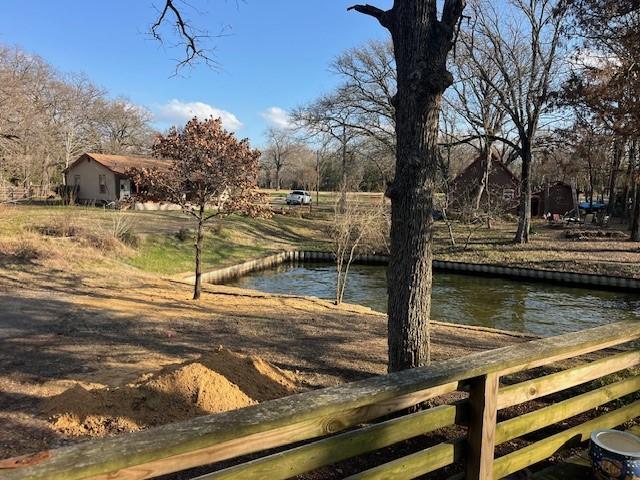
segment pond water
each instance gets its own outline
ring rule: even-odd
[[[434,320],[460,324],[475,325],[522,332],[545,336],[557,335],[609,323],[630,319],[640,319],[640,295],[633,294],[567,287],[549,284],[514,281],[504,279],[435,272],[431,315]],[[335,299],[335,266],[328,264],[306,264],[285,264],[271,270],[255,272],[229,283],[229,285],[272,293],[314,296],[326,299]],[[363,305],[382,312],[386,311],[387,294],[386,287],[386,268],[381,266],[352,265],[348,278],[344,302]]]

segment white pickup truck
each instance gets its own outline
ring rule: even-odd
[[[311,195],[306,191],[300,190],[294,190],[286,196],[286,205],[311,205],[312,201]]]

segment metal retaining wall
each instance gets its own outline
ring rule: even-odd
[[[489,264],[479,264],[434,260],[433,264],[434,270],[446,272],[505,278],[524,281],[536,281],[566,285],[621,291],[640,292],[640,280],[632,278],[567,272],[502,266]],[[252,272],[268,269],[287,262],[334,262],[334,256],[331,252],[311,251],[287,251],[249,261],[236,265],[203,273],[203,283],[221,284]],[[385,265],[388,261],[388,257],[381,255],[364,255],[356,258],[355,263]],[[193,283],[196,279],[191,276],[184,280]]]

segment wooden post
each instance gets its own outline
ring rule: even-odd
[[[493,478],[493,467],[496,432],[497,410],[497,400],[499,384],[499,375],[494,372],[472,380],[469,401],[470,414],[467,440],[468,446],[467,451],[466,480],[484,480]]]

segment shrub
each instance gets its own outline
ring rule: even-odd
[[[51,256],[51,252],[43,243],[40,238],[26,232],[10,238],[0,238],[0,261],[15,263],[27,263],[47,258]]]
[[[96,230],[94,231],[88,231],[83,234],[81,238],[81,242],[87,245],[103,251],[113,251],[123,246],[123,243],[118,240],[115,236],[107,231]]]
[[[75,237],[81,234],[83,228],[78,225],[76,217],[70,214],[64,213],[66,214],[54,216],[47,224],[35,227],[36,231],[44,235],[55,237],[67,238],[70,237]]]
[[[111,218],[111,228],[107,231],[105,236],[110,236],[114,239],[126,245],[134,247],[139,244],[139,240],[136,234],[132,230],[132,223],[130,218],[126,214],[114,213]]]
[[[180,242],[184,242],[191,238],[192,238],[192,233],[190,229],[186,228],[182,227],[184,228],[180,228],[176,233],[175,236]]]

